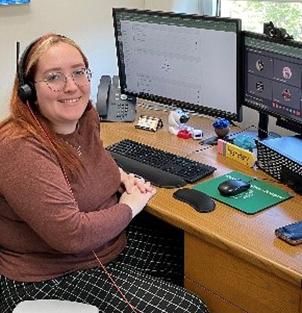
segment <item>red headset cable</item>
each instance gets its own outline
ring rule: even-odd
[[[94,250],[92,251],[95,257],[106,274],[111,281],[114,286],[127,304],[134,313],[140,313],[134,309],[136,308],[134,308],[126,297],[121,290],[109,273],[105,267],[96,254]]]

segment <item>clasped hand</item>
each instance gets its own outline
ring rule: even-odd
[[[156,189],[152,186],[151,186],[150,182],[146,182],[143,178],[138,178],[133,174],[129,174],[125,173],[122,169],[120,169],[121,177],[121,186],[119,190],[122,194],[119,202],[127,204],[131,208],[133,217],[143,210],[150,198],[156,193]]]

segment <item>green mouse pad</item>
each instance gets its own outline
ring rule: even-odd
[[[203,192],[215,199],[247,214],[253,214],[277,204],[288,199],[292,197],[292,196],[282,189],[260,180],[254,179],[241,173],[235,171],[224,175],[205,182],[199,184],[193,187],[193,188]],[[251,184],[251,187],[246,191],[242,193],[235,196],[229,197],[222,196],[219,192],[217,188],[219,184],[229,179],[238,179],[238,178],[242,180]]]

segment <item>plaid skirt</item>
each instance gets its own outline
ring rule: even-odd
[[[144,212],[139,215],[132,221],[127,230],[128,244],[119,257],[105,265],[106,269],[119,287],[122,292],[138,313],[146,312],[150,313],[169,312],[177,313],[184,312],[205,313],[209,312],[202,300],[192,293],[183,288],[183,232],[163,222]],[[102,268],[96,267],[91,269],[80,270],[72,273],[42,282],[26,283],[15,281],[2,276],[0,281],[1,291],[0,313],[11,313],[17,304],[25,300],[46,299],[54,299],[74,301],[93,305],[99,308],[99,312],[132,312],[131,308],[117,291]]]

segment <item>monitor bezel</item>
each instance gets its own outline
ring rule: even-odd
[[[225,118],[231,121],[242,121],[242,92],[241,83],[242,71],[241,66],[242,62],[241,35],[241,19],[219,17],[195,15],[196,14],[189,14],[169,12],[146,10],[122,8],[113,8],[112,12],[113,18],[116,52],[118,67],[118,72],[120,80],[120,85],[122,93],[128,95],[148,100],[157,103],[161,103],[172,107],[177,107],[189,112],[210,116],[217,118]],[[237,88],[236,93],[236,113],[229,112],[204,106],[200,104],[189,103],[175,99],[167,98],[155,95],[143,93],[136,94],[138,93],[129,92],[126,87],[126,76],[122,61],[121,61],[123,53],[118,41],[118,19],[117,14],[120,12],[125,12],[141,14],[168,16],[166,17],[184,18],[201,19],[199,20],[233,23],[236,29],[237,59],[237,71],[236,84]]]

